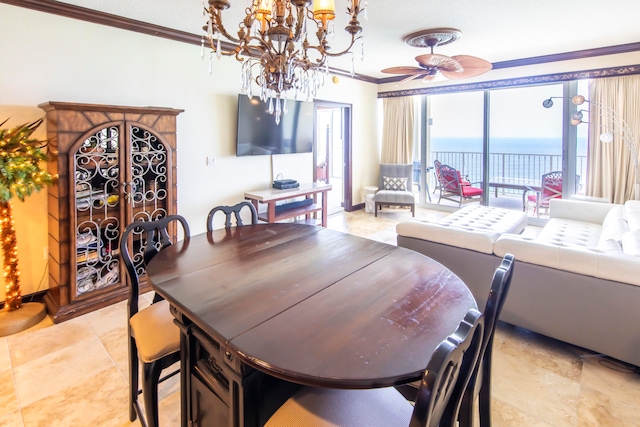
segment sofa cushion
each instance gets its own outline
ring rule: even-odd
[[[494,242],[494,254],[501,257],[508,253],[513,254],[518,261],[594,277],[606,279],[640,286],[640,275],[638,275],[638,258],[621,252],[606,252],[595,248],[542,241],[536,238],[524,237],[519,235],[503,234]]]
[[[551,218],[547,223],[539,234],[537,238],[538,241],[563,246],[571,246],[596,248],[599,244],[602,226],[598,224],[561,218]]]
[[[550,218],[558,218],[571,219],[577,221],[588,222],[602,225],[604,219],[609,211],[617,205],[606,203],[597,203],[578,200],[554,198],[550,200]]]
[[[379,190],[374,196],[375,202],[388,203],[392,204],[397,203],[403,203],[407,204],[415,202],[415,197],[413,193],[409,191],[407,191]]]
[[[599,242],[597,247],[595,248],[597,251],[604,252],[617,253],[615,252],[623,253],[623,249],[621,241],[612,239],[608,239],[604,240],[601,239]]]
[[[442,225],[456,227],[468,230],[489,230],[500,234],[505,233],[520,234],[527,224],[527,216],[522,212],[499,208],[476,205],[469,205],[438,221]]]
[[[490,254],[493,253],[493,243],[501,233],[520,233],[527,224],[527,217],[523,212],[477,205],[469,205],[436,222],[412,219],[400,222],[396,227],[397,234],[401,236],[410,237]]]
[[[630,231],[640,231],[640,201],[636,200],[631,200],[626,202],[624,206],[625,210],[625,214],[628,224]]]
[[[624,234],[621,241],[623,250],[625,254],[633,256],[640,257],[640,230],[636,231],[630,231]]]

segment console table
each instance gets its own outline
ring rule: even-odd
[[[259,218],[266,222],[273,223],[287,219],[301,216],[305,216],[307,223],[317,223],[317,212],[321,213],[320,224],[325,228],[327,224],[327,194],[333,187],[329,184],[318,182],[300,184],[300,188],[279,190],[273,188],[249,192],[245,192],[245,199],[250,200],[253,204],[258,212]],[[282,203],[283,201],[292,199],[303,196],[307,199],[314,199],[308,203],[304,203],[294,202]],[[267,204],[267,208],[266,212],[260,212],[259,207],[260,202]],[[321,204],[318,204],[317,195],[322,192],[322,196]]]
[[[269,223],[224,229],[193,236],[164,249],[152,259],[147,268],[147,276],[153,288],[168,301],[182,333],[181,393],[184,425],[244,427],[262,426],[274,411],[302,384],[325,387],[362,389],[397,385],[419,379],[437,345],[454,331],[468,310],[476,307],[475,300],[463,282],[443,265],[414,251],[319,227],[293,223]]]

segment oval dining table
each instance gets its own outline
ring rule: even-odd
[[[153,289],[169,302],[182,332],[182,392],[183,424],[262,425],[292,391],[285,384],[358,389],[393,386],[420,379],[435,348],[454,331],[468,310],[477,307],[471,292],[456,275],[439,263],[415,251],[320,227],[293,223],[269,223],[218,230],[190,237],[162,250],[147,266],[147,277]]]

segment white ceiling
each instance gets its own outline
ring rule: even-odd
[[[414,57],[429,51],[407,46],[403,43],[404,36],[422,29],[446,27],[456,28],[462,31],[462,37],[454,43],[436,48],[435,52],[450,56],[463,54],[481,57],[493,63],[532,57],[640,42],[640,0],[528,0],[368,0],[368,20],[361,19],[364,38],[364,61],[360,62],[360,47],[356,49],[355,73],[380,78],[392,76],[379,71],[384,68],[401,65],[416,65]],[[202,15],[202,0],[146,0],[124,1],[102,0],[61,0],[66,3],[98,10],[200,35],[204,19]],[[346,0],[337,0],[336,37],[330,43],[335,51],[343,50],[347,42],[346,33],[342,30],[347,24]],[[227,28],[230,32],[235,29],[250,0],[233,0],[223,19],[228,17]],[[331,67],[350,70],[350,59],[344,58],[332,59]]]

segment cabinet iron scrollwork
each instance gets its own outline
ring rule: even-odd
[[[133,107],[55,102],[38,105],[47,113],[47,133],[57,157],[49,162],[48,171],[59,175],[58,185],[49,188],[49,290],[44,298],[48,311],[57,323],[125,299],[128,294],[123,267],[120,263],[118,249],[123,230],[129,223],[139,220],[147,221],[176,213],[176,117],[183,110],[155,107]],[[131,243],[133,251],[143,251],[144,242],[134,237]]]

